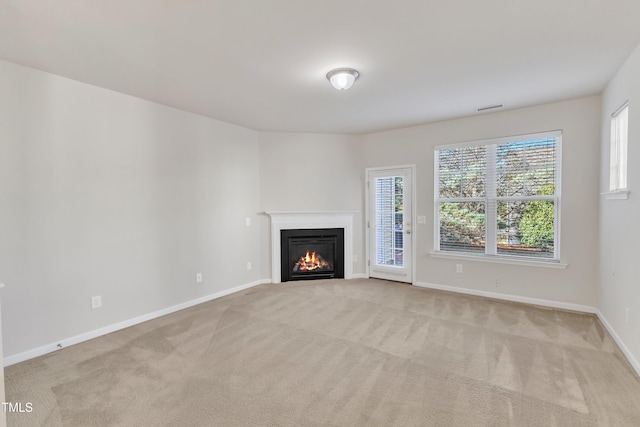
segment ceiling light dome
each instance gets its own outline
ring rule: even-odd
[[[326,76],[330,82],[333,87],[338,90],[345,90],[350,88],[358,77],[360,73],[354,69],[350,68],[339,68],[329,71]]]

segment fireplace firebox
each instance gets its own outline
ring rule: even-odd
[[[333,278],[344,278],[344,228],[327,228],[325,229],[287,229],[281,230],[281,281],[307,280]]]

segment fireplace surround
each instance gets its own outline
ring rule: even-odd
[[[282,264],[281,259],[281,230],[308,229],[323,229],[342,228],[344,231],[344,239],[343,243],[344,251],[344,279],[351,279],[353,275],[353,215],[359,211],[332,211],[296,212],[270,211],[265,213],[270,216],[271,222],[271,279],[272,283],[281,283],[282,280],[281,271]]]

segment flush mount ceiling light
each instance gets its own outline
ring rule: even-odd
[[[350,88],[358,77],[360,73],[356,70],[351,68],[340,68],[329,71],[326,76],[330,82],[333,87],[338,90],[345,90]]]

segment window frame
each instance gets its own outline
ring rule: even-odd
[[[560,262],[561,233],[560,229],[561,217],[562,135],[562,130],[550,131],[450,144],[437,145],[434,150],[434,250],[430,254],[435,257],[478,260],[485,261],[524,265],[532,265],[559,268],[566,268],[566,264]],[[488,184],[489,178],[496,176],[497,162],[496,157],[497,147],[501,144],[548,138],[555,138],[555,158],[554,195],[518,196],[497,196],[496,190],[496,183]],[[553,257],[546,258],[514,254],[498,253],[498,243],[497,204],[502,201],[534,201],[536,200],[549,200],[554,202],[554,248]],[[476,146],[485,146],[487,153],[485,169],[485,195],[480,198],[440,198],[439,156],[440,150],[449,149],[455,149]],[[481,201],[485,204],[485,249],[484,254],[470,251],[453,251],[440,249],[441,240],[440,229],[440,204],[448,202],[473,201]]]
[[[625,196],[628,194],[628,146],[629,102],[625,101],[611,116],[610,125],[609,178],[609,194],[621,194]],[[621,121],[624,119],[624,131],[619,133]]]

